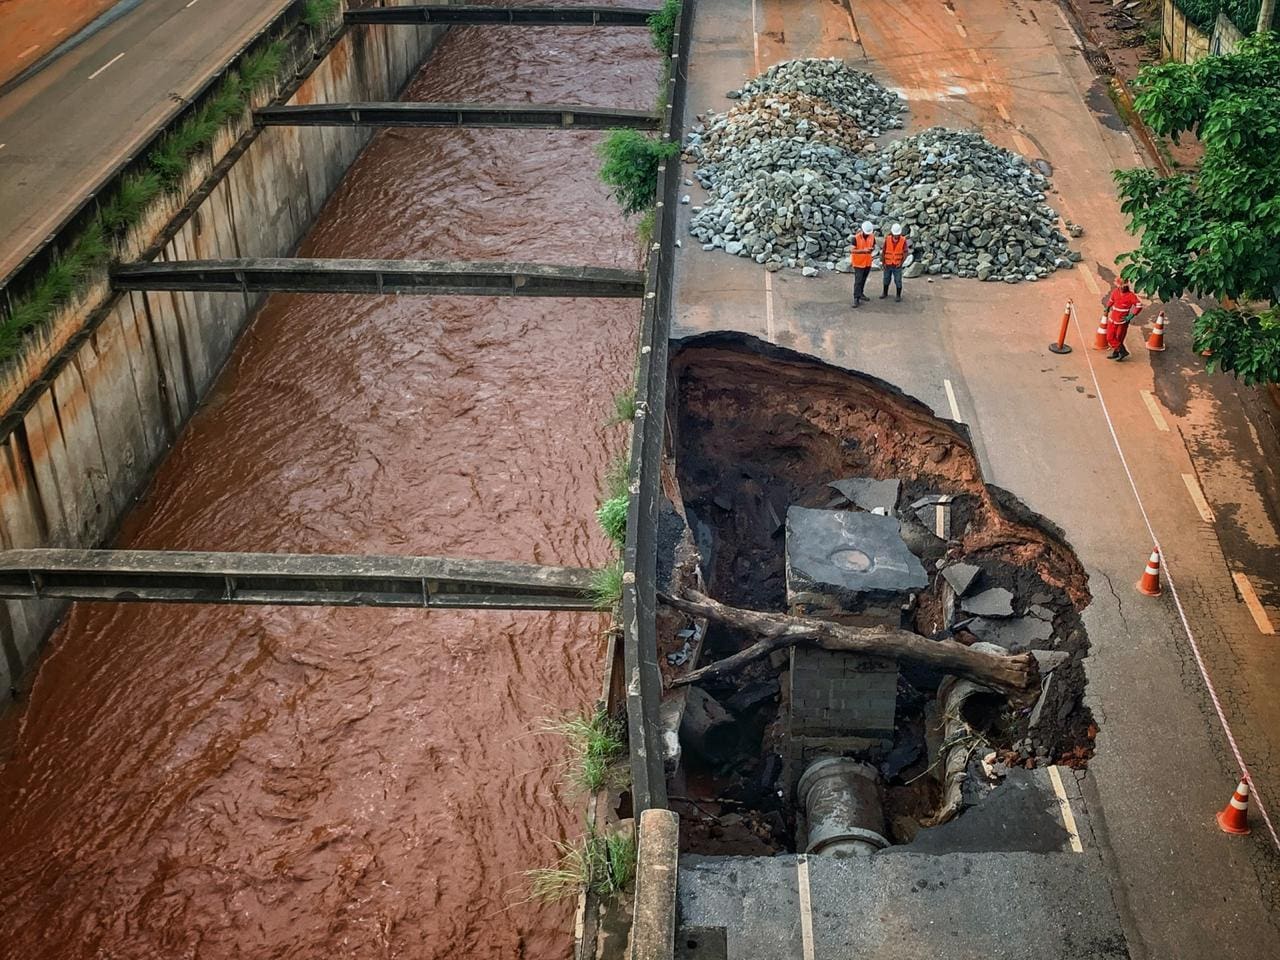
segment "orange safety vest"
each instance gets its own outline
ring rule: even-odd
[[[894,236],[890,235],[884,239],[883,258],[883,264],[887,267],[894,267],[901,266],[905,258],[907,240],[905,236]]]
[[[851,259],[851,265],[855,268],[863,267],[870,268],[872,264],[872,258],[875,246],[875,237],[871,234],[865,234],[860,231],[855,234]]]

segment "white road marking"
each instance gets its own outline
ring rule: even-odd
[[[1233,572],[1232,576],[1240,592],[1245,603],[1257,625],[1261,634],[1270,636],[1275,634],[1275,630],[1264,608],[1246,575],[1240,572]]]
[[[1191,474],[1181,474],[1182,478],[1192,500],[1205,523],[1213,523],[1215,518],[1196,478]]]
[[[1169,432],[1170,428],[1163,415],[1153,394],[1149,391],[1141,389],[1140,393],[1145,404],[1156,426],[1160,431]]]
[[[767,340],[776,344],[776,338],[772,282],[772,272],[765,271],[765,295],[766,329]]]
[[[995,108],[1000,117],[1007,122],[1011,122],[1011,118],[1007,110],[1002,103],[997,103]]]
[[[119,60],[125,56],[125,52],[121,52],[93,73],[89,75],[88,79],[93,80],[99,75]]]
[[[760,74],[759,37],[757,23],[757,5],[756,0],[752,0],[751,10],[753,41],[753,51],[755,74]]]
[[[956,26],[957,31],[962,38],[967,38],[967,32],[965,28],[962,24],[958,23],[954,26]]]
[[[1059,773],[1057,765],[1050,765],[1048,769],[1051,782],[1058,801],[1064,825],[1068,834],[1070,847],[1075,853],[1083,853],[1083,846],[1078,831],[1077,825]]]
[[[196,4],[200,0],[190,0],[185,5],[184,9],[190,8]]]
[[[1202,316],[1204,311],[1202,307],[1195,303],[1189,303],[1187,304],[1197,318]]]
[[[953,421],[958,422],[964,422],[960,414],[952,383],[949,379],[944,379],[944,388],[947,398]]]
[[[1197,667],[1238,768],[1243,777],[1251,777],[1249,766],[1245,761],[1229,721],[1180,597],[1174,567],[1166,556],[1162,571],[1181,624],[1189,643]],[[1135,503],[1153,543],[1159,547],[1159,538],[1143,503],[1143,499],[1114,425],[1091,353],[1085,350],[1084,355],[1102,412],[1122,466],[1126,474]],[[1265,824],[1274,848],[1280,852],[1280,836],[1271,818],[1262,791],[1258,790],[1255,779],[1253,796],[1258,812]],[[1075,319],[1078,335],[1083,341],[1084,333],[1077,315]]]
[[[1091,270],[1085,268],[1084,275],[1086,284],[1095,296],[1101,296],[1101,290]]]
[[[800,904],[800,911],[803,960],[814,960],[815,955],[814,948],[812,910],[808,863],[806,855],[800,855],[798,859],[797,869]]]
[[[39,44],[34,44],[16,55],[19,60],[23,59],[39,48]]]

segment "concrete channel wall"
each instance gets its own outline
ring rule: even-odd
[[[6,403],[0,447],[0,549],[95,547],[110,537],[212,383],[261,300],[260,296],[152,292],[118,295],[83,316],[61,319],[92,330],[40,370],[26,373],[41,389],[17,406]],[[176,225],[157,260],[285,256],[291,253],[372,133],[365,128],[271,127],[261,129],[239,156],[224,169],[205,169],[215,180],[193,211],[177,212]],[[407,26],[369,27],[349,27],[287,102],[298,103],[394,100],[447,28]],[[16,685],[66,607],[60,602],[7,601],[0,607],[1,689]]]

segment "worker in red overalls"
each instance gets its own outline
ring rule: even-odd
[[[1107,341],[1112,350],[1107,359],[1121,361],[1130,355],[1123,345],[1131,320],[1141,312],[1143,307],[1137,295],[1132,292],[1129,281],[1121,277],[1117,277],[1113,290],[1103,298],[1103,306],[1106,311],[1107,327]]]
[[[862,224],[861,230],[855,233],[851,250],[851,262],[854,278],[853,300],[852,307],[858,308],[861,302],[868,299],[864,294],[865,285],[871,269],[876,243],[874,231],[875,227],[869,220]]]

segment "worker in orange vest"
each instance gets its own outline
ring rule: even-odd
[[[1131,320],[1141,312],[1143,307],[1137,295],[1132,292],[1129,281],[1121,277],[1117,277],[1112,291],[1103,297],[1103,305],[1107,312],[1107,341],[1112,350],[1107,359],[1121,361],[1130,355],[1123,345]]]
[[[884,239],[882,254],[883,266],[883,289],[880,299],[887,298],[891,279],[896,284],[896,301],[900,302],[902,298],[902,282],[903,266],[908,250],[908,240],[902,233],[902,226],[896,223],[891,226],[891,234]]]
[[[875,228],[873,222],[867,221],[861,225],[861,229],[854,235],[851,253],[851,264],[854,276],[853,307],[857,308],[861,302],[868,299],[864,295],[865,285],[871,269],[876,243],[874,232]]]

